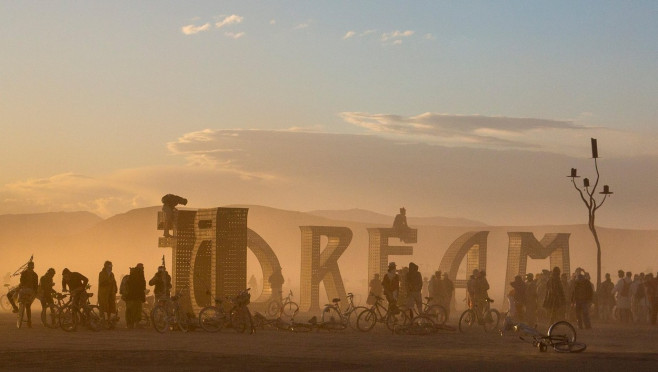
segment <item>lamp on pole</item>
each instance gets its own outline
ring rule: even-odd
[[[575,179],[580,178],[577,174],[577,168],[571,168],[571,174],[567,177],[571,178],[572,183],[577,191],[578,191],[582,200],[588,209],[588,226],[594,238],[597,249],[597,267],[596,290],[598,291],[601,281],[601,247],[595,225],[595,213],[603,204],[609,195],[614,194],[610,190],[608,185],[603,185],[603,191],[598,193],[603,196],[599,203],[595,198],[596,190],[598,186],[600,177],[597,163],[598,155],[597,140],[591,137],[592,156],[594,162],[596,173],[596,178],[593,187],[590,188],[590,181],[587,177],[583,179],[583,187],[581,188],[576,184]]]

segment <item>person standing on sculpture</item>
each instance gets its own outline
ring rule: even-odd
[[[164,221],[164,237],[169,238],[173,236],[169,234],[169,230],[173,230],[176,217],[177,210],[175,207],[180,204],[183,205],[187,205],[187,199],[181,197],[177,195],[171,194],[167,194],[161,198],[163,205],[162,209],[163,213]]]
[[[28,328],[32,328],[31,315],[31,305],[38,291],[38,276],[34,271],[34,262],[30,260],[27,264],[27,268],[21,273],[18,296],[18,302],[24,306],[27,319],[27,324]],[[22,327],[22,321],[21,316],[24,314],[19,314],[17,325],[18,329]]]
[[[105,261],[103,269],[99,272],[98,287],[98,304],[101,318],[110,321],[112,314],[116,314],[116,296],[118,289],[114,274],[112,271],[113,266],[111,261]],[[112,321],[107,323],[113,326]]]
[[[563,318],[564,316],[565,295],[563,286],[561,280],[560,273],[561,271],[559,267],[554,267],[550,277],[546,284],[546,296],[543,303],[543,307],[546,308],[549,313],[551,324]]]
[[[138,324],[141,319],[142,311],[142,306],[145,301],[145,297],[146,283],[142,264],[140,263],[135,267],[130,269],[130,272],[128,280],[126,284],[126,319],[127,327],[130,329],[134,328],[136,324]]]
[[[396,266],[395,262],[391,262],[388,266],[388,270],[384,277],[382,281],[382,285],[384,292],[384,294],[389,304],[389,313],[393,314],[397,312],[397,301],[399,293],[400,278],[396,271]]]

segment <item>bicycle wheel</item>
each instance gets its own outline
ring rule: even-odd
[[[367,332],[371,330],[375,325],[377,321],[377,317],[375,312],[370,309],[362,312],[357,318],[357,327],[360,331]]]
[[[140,320],[136,323],[136,326],[140,328],[149,328],[151,324],[150,317],[147,311],[146,310],[142,310],[141,316]]]
[[[41,315],[41,319],[42,323],[45,327],[54,329],[59,327],[59,309],[54,305],[49,305],[42,309]]]
[[[394,331],[396,327],[402,326],[405,327],[410,325],[410,320],[408,314],[407,316],[407,311],[400,311],[396,314],[387,314],[385,321],[386,321],[386,325],[389,330]]]
[[[17,319],[17,328],[22,328],[23,321],[25,312],[25,306],[23,302],[20,302],[19,305],[19,309]]]
[[[500,319],[500,313],[495,309],[490,309],[485,312],[483,325],[485,332],[497,331],[498,330],[498,326]]]
[[[566,321],[558,321],[550,326],[548,332],[548,336],[550,340],[554,343],[564,343],[564,341],[571,343],[576,342],[576,331],[574,327],[570,323]]]
[[[240,312],[238,309],[234,309],[231,313],[231,324],[234,329],[239,333],[244,333],[246,329],[246,322],[245,318]]]
[[[88,329],[97,332],[101,330],[102,326],[99,307],[95,305],[88,305],[88,307],[84,310],[85,312],[86,324]]]
[[[151,315],[151,321],[155,330],[160,333],[166,332],[169,328],[169,322],[167,313],[166,309],[162,306],[157,306],[152,309]]]
[[[179,304],[174,310],[174,320],[177,325],[177,326],[180,331],[185,333],[189,331],[190,326],[188,323],[187,315],[181,308]]]
[[[288,302],[284,304],[283,303],[283,308],[282,310],[284,315],[291,317],[298,311],[299,307],[298,303],[292,302]]]
[[[586,344],[579,342],[561,342],[559,343],[554,343],[553,346],[554,350],[558,352],[567,353],[578,353],[586,350],[587,347]]]
[[[214,306],[209,306],[202,309],[199,313],[199,321],[201,328],[208,332],[217,332],[221,330],[224,324],[224,319],[225,317],[223,311],[218,308]]]
[[[4,294],[0,296],[0,308],[5,311],[10,311],[11,309],[12,308],[7,295],[5,294]]]
[[[76,310],[71,306],[66,306],[60,309],[58,315],[59,320],[60,328],[67,332],[71,332],[76,330],[79,317]]]
[[[447,318],[447,312],[445,308],[443,306],[439,305],[432,305],[428,307],[427,307],[426,311],[423,314],[428,316],[433,320],[435,324],[443,324],[446,322]]]
[[[413,318],[410,323],[409,333],[420,335],[425,335],[438,332],[438,330],[434,321],[433,318],[425,314],[421,314]]]
[[[281,311],[281,306],[279,302],[275,300],[271,300],[268,304],[265,312],[268,317],[274,317],[279,315]]]
[[[472,309],[467,309],[469,310],[464,311],[460,317],[459,322],[459,332],[465,333],[473,330],[474,327],[477,323],[477,317],[475,313]]]
[[[353,329],[358,329],[357,326],[357,321],[358,317],[363,311],[367,311],[368,309],[367,307],[359,306],[360,307],[356,307],[346,314],[348,326]]]

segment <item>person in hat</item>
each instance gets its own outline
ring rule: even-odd
[[[394,262],[389,263],[387,272],[384,276],[382,283],[384,294],[389,304],[389,312],[396,311],[397,307],[397,301],[399,293],[400,282],[400,278],[396,271],[396,263]]]

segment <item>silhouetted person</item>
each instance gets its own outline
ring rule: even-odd
[[[369,305],[374,305],[376,301],[376,297],[381,297],[383,293],[383,288],[379,274],[374,274],[374,278],[370,280],[369,285],[369,294],[366,303]]]
[[[285,281],[282,272],[282,268],[277,268],[273,272],[268,279],[268,281],[272,290],[272,298],[280,300],[282,296],[282,287]]]
[[[150,280],[148,284],[150,286],[154,286],[153,292],[156,300],[166,299],[170,299],[170,292],[172,287],[170,274],[167,272],[166,267],[162,265],[158,267],[158,270]]]
[[[650,314],[650,323],[655,326],[658,316],[658,276],[654,278],[653,273],[649,273],[645,278],[646,280],[645,284],[646,294],[649,300],[651,305]]]
[[[633,273],[629,272],[624,273],[623,269],[618,271],[619,280],[613,289],[613,293],[617,295],[616,299],[618,318],[621,323],[628,323],[632,321],[631,304],[631,297],[630,288],[632,281],[631,277]]]
[[[432,304],[439,304],[439,283],[441,279],[441,271],[436,271],[431,277],[428,284],[428,297],[430,298],[429,303]]]
[[[127,327],[131,329],[141,320],[142,312],[142,306],[146,299],[145,298],[146,283],[143,268],[143,264],[139,263],[136,267],[130,269],[130,273],[126,285],[126,319]]]
[[[444,272],[438,282],[438,292],[437,290],[438,299],[437,303],[443,307],[446,311],[446,319],[448,319],[450,314],[451,306],[451,302],[453,297],[454,291],[454,286],[453,282],[449,278],[448,272]]]
[[[474,299],[475,305],[477,305],[477,308],[480,313],[483,313],[488,306],[487,300],[489,299],[488,292],[490,288],[489,284],[486,278],[486,272],[483,270],[478,273],[476,280],[475,278]]]
[[[597,301],[598,305],[597,308],[600,320],[605,321],[609,321],[612,317],[612,309],[615,305],[615,300],[612,292],[614,288],[614,283],[612,282],[610,273],[605,273],[605,279],[600,285],[599,289],[597,293]]]
[[[20,278],[18,302],[23,304],[27,318],[27,325],[29,329],[32,326],[31,319],[31,305],[36,295],[38,288],[38,276],[34,271],[34,262],[30,260],[27,264],[27,268],[22,272]],[[19,313],[19,318],[17,324],[18,329],[22,327],[22,320]]]
[[[54,279],[55,271],[53,268],[49,268],[45,274],[40,278],[39,283],[38,292],[40,300],[42,307],[42,313],[48,307],[54,304],[53,294],[55,294],[54,285],[55,287]]]
[[[414,315],[413,311],[414,305],[416,306],[418,315],[423,313],[422,297],[421,292],[423,284],[421,273],[418,271],[419,267],[414,263],[410,262],[409,266],[409,270],[406,275],[407,299],[407,307],[409,308],[410,318],[408,319],[413,319]]]
[[[527,324],[534,325],[537,320],[537,284],[532,273],[526,274],[525,293],[525,320]]]
[[[88,278],[81,274],[77,272],[72,272],[66,267],[62,272],[62,291],[65,292],[67,291],[67,286],[71,297],[71,303],[77,307],[81,307],[83,304],[80,303],[80,296],[82,292],[84,292],[88,283]]]
[[[587,279],[585,275],[579,273],[574,283],[574,289],[571,300],[572,307],[575,309],[578,326],[581,329],[585,328],[590,330],[591,324],[589,314],[589,309],[593,299],[593,288],[591,282]]]
[[[174,223],[176,216],[177,209],[175,207],[180,204],[185,205],[187,204],[187,199],[181,197],[173,194],[167,194],[161,198],[163,205],[162,209],[164,218],[164,237],[173,237],[169,234],[169,230],[173,229]]]
[[[560,268],[555,266],[547,282],[546,287],[546,296],[544,300],[543,307],[546,308],[550,315],[550,324],[554,323],[562,318],[564,313],[560,314],[565,304],[565,295],[560,276]]]
[[[116,303],[116,295],[118,291],[117,283],[113,271],[112,273],[113,266],[110,261],[105,261],[103,269],[99,272],[98,287],[98,304],[101,318],[109,320],[113,314],[117,314]],[[114,323],[110,322],[111,326]]]
[[[525,289],[526,291],[526,285],[523,281],[521,275],[516,275],[514,281],[510,283],[514,291],[513,296],[515,311],[515,318],[519,321],[524,321],[525,319],[524,313],[526,296]]]
[[[382,285],[384,292],[384,294],[389,304],[389,313],[393,314],[397,313],[397,301],[399,294],[400,281],[400,277],[396,271],[396,266],[395,262],[391,262],[388,266],[388,270],[387,272],[382,280]]]
[[[401,241],[406,242],[409,240],[409,236],[411,232],[411,228],[407,224],[406,212],[406,208],[400,208],[400,213],[396,215],[394,220],[393,227],[395,234],[399,236]]]
[[[258,285],[258,281],[255,276],[255,275],[252,274],[248,282],[248,287],[251,288],[252,291],[256,292],[257,290]]]

